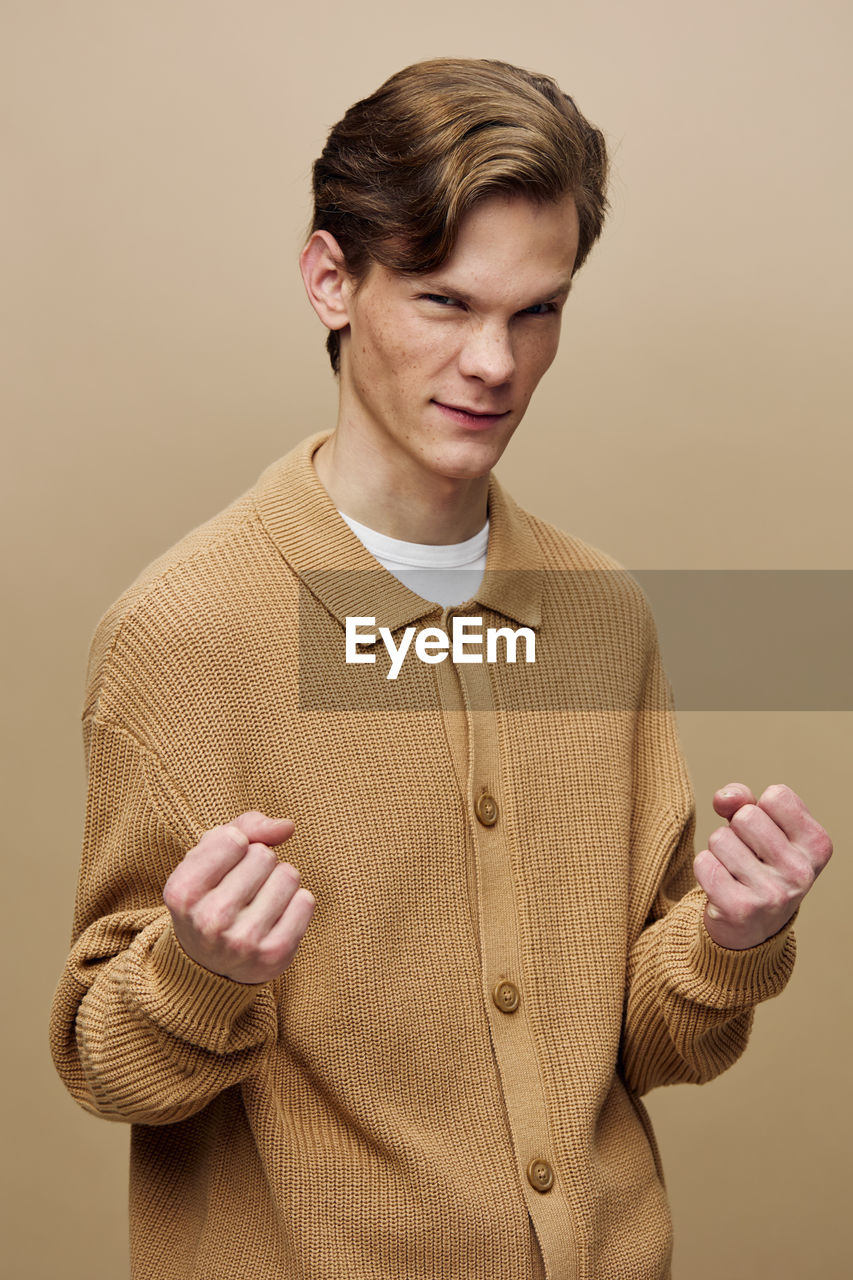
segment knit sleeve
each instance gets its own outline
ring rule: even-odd
[[[781,993],[792,972],[797,947],[790,922],[765,942],[743,951],[719,947],[705,930],[703,919],[707,898],[693,876],[695,808],[689,776],[682,757],[670,690],[656,648],[650,666],[646,705],[638,720],[635,768],[635,792],[640,798],[635,829],[635,855],[643,870],[638,874],[639,900],[650,904],[628,956],[626,1005],[621,1050],[621,1069],[628,1086],[639,1096],[658,1085],[682,1082],[705,1083],[734,1064],[747,1045],[756,1005]]]
[[[756,1004],[780,994],[792,971],[795,955],[795,939],[790,924],[758,946],[744,950],[729,950],[713,942],[703,925],[706,894],[696,886],[674,904],[667,903],[667,889],[661,889],[657,909],[665,912],[645,928],[629,954],[626,1014],[622,1040],[622,1070],[628,1086],[639,1096],[658,1085],[682,1082],[707,1083],[732,1065],[746,1048]],[[678,858],[687,846],[692,862],[692,831],[679,841]]]
[[[92,718],[85,723],[89,776],[85,834],[70,953],[53,1000],[50,1031],[51,1052],[58,1072],[72,1096],[86,1109],[107,1118],[150,1125],[171,1123],[196,1113],[221,1092],[258,1071],[278,1029],[272,982],[251,987],[213,973],[197,964],[179,947],[161,891],[171,871],[201,836],[178,793],[162,773],[156,760],[121,727]]]

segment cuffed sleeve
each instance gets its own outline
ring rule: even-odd
[[[167,807],[156,800],[168,794],[168,782],[158,773],[156,760],[118,726],[94,723],[89,726],[89,799],[72,948],[54,998],[51,1021],[51,1048],[57,1070],[72,1095],[85,1108],[109,1118],[145,1124],[169,1123],[193,1114],[225,1089],[257,1071],[278,1030],[273,984],[245,985],[202,968],[183,951],[172,929],[171,918],[162,901],[162,885],[201,833],[188,830],[178,796]]]
[[[626,1013],[622,1044],[622,1069],[629,1087],[639,1096],[657,1085],[685,1082],[703,1083],[716,1077],[734,1063],[746,1047],[756,1004],[781,994],[793,969],[796,947],[791,921],[773,937],[750,949],[732,950],[720,946],[708,935],[703,919],[707,898],[702,888],[694,887],[642,932],[629,955]],[[692,853],[692,839],[681,839],[674,879],[682,880],[684,859]],[[667,902],[664,892],[658,901]]]
[[[670,914],[661,957],[672,987],[685,997],[711,1007],[735,1008],[738,1004],[748,1007],[780,994],[792,970],[796,952],[796,944],[791,921],[766,941],[751,948],[734,950],[719,945],[708,935],[703,919],[707,897],[698,887],[686,895]]]
[[[255,1043],[259,1030],[275,1034],[275,1007],[270,998],[271,983],[252,985],[239,983],[203,968],[183,951],[168,920],[151,947],[145,963],[131,969],[129,1003],[172,1035],[217,1054],[243,1049]],[[259,1003],[259,996],[268,998]]]

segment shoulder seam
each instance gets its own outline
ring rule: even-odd
[[[108,729],[128,741],[143,754],[148,758],[153,760],[159,765],[159,759],[151,749],[143,743],[120,722],[110,716],[101,714],[96,708],[90,712],[85,712],[82,719],[84,725],[91,722],[93,727],[97,726]]]
[[[192,827],[200,828],[185,797],[175,786],[158,755],[143,743],[120,722],[110,717],[94,713],[84,716],[83,722],[105,729],[130,743],[142,758],[142,766],[145,779],[145,791],[150,805],[167,828],[178,834],[174,821],[164,812],[162,807],[157,801],[153,789],[149,770],[155,770],[161,781],[163,789],[171,797],[176,809]]]

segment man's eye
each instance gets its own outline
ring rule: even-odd
[[[545,303],[536,304],[524,310],[523,314],[536,316],[550,314],[556,311],[557,307],[555,303],[549,302]]]
[[[425,294],[420,296],[426,300],[436,303],[443,306],[456,306],[456,300],[446,295],[430,294]]]

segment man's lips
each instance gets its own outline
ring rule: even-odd
[[[496,422],[508,414],[509,410],[500,411],[477,409],[433,400],[436,405],[447,414],[466,425],[474,425],[487,426]]]

